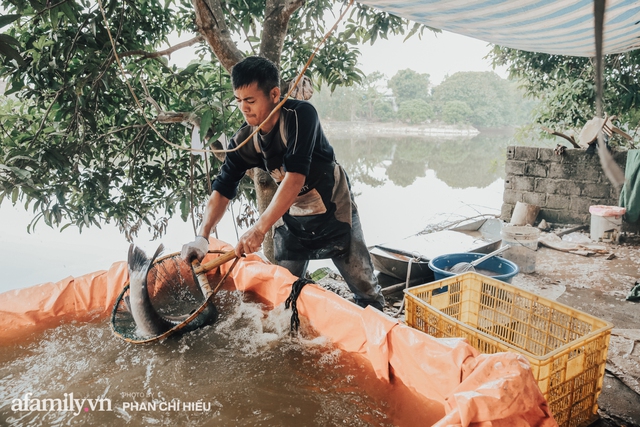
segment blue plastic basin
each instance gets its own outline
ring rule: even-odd
[[[430,260],[429,266],[434,273],[435,281],[454,276],[454,274],[448,271],[453,266],[461,262],[471,262],[485,255],[481,253],[456,253],[437,256]],[[511,283],[511,279],[519,272],[518,266],[513,262],[497,256],[495,256],[484,261],[476,267],[476,270],[484,270],[479,273],[483,273],[490,277],[507,283]]]

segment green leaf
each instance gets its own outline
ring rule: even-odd
[[[58,29],[59,16],[58,15],[58,8],[54,8],[49,11],[51,23],[53,29],[56,30]]]
[[[213,121],[213,113],[211,110],[207,110],[202,114],[201,119],[200,135],[201,141],[202,141],[206,135]]]
[[[196,72],[200,65],[199,63],[193,63],[189,65],[183,70],[179,73],[181,76],[185,76],[190,75]]]
[[[7,44],[1,41],[0,42],[0,54],[8,57],[14,60],[21,66],[27,65],[23,59],[20,55],[18,51]],[[7,93],[12,93],[11,91]]]
[[[7,44],[11,44],[16,46],[20,46],[20,45],[19,41],[12,37],[8,35],[4,34],[0,34],[0,41],[3,42]]]
[[[77,19],[70,2],[65,2],[60,5],[60,7],[63,12],[72,23],[77,24]]]
[[[21,15],[17,14],[11,14],[9,15],[1,15],[0,18],[0,28],[1,28],[13,22],[21,17]]]
[[[206,146],[207,148],[209,147],[221,137],[223,133],[219,133],[217,134],[216,134],[212,137],[209,140]]]
[[[14,204],[17,202],[19,194],[19,189],[18,187],[14,187],[12,192],[12,196],[11,201],[12,199],[12,204],[16,205]]]
[[[186,221],[188,219],[190,211],[190,205],[188,200],[187,197],[183,197],[180,202],[180,204],[181,218]]]

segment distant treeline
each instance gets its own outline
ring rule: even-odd
[[[400,122],[414,125],[432,123],[472,125],[477,128],[496,128],[522,125],[530,122],[531,112],[535,105],[535,101],[524,98],[523,93],[514,82],[500,78],[495,72],[459,72],[447,77],[437,86],[431,86],[429,74],[421,74],[409,69],[399,71],[391,78],[387,80],[383,74],[376,72],[368,76],[361,84],[348,87],[337,87],[333,94],[328,87],[323,86],[311,99],[321,117],[328,120],[344,121]]]

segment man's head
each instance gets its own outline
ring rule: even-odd
[[[280,80],[279,77],[279,71],[276,65],[266,58],[257,56],[250,56],[233,66],[231,75],[232,77],[232,85],[234,90],[248,86],[255,82],[260,90],[261,89],[268,97],[271,90],[275,87],[279,87]]]
[[[257,126],[265,120],[279,101],[280,97],[279,80],[279,72],[275,64],[265,58],[254,56],[246,58],[234,66],[231,73],[235,99],[247,123],[252,126]],[[266,132],[270,131],[278,120],[278,116],[274,115],[270,121],[262,128]]]

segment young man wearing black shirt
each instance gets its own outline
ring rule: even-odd
[[[272,201],[254,225],[242,235],[235,248],[237,255],[259,251],[268,230],[273,228],[275,256],[279,264],[298,277],[305,275],[309,260],[331,258],[353,293],[356,303],[363,307],[369,305],[382,310],[384,302],[364,239],[357,210],[345,171],[336,161],[333,149],[324,134],[315,108],[309,102],[289,99],[249,142],[236,151],[227,153],[226,159],[212,185],[212,191],[197,239],[183,246],[182,255],[187,260],[196,257],[202,260],[208,249],[208,236],[224,215],[230,200],[236,196],[238,185],[247,170],[256,167],[268,171],[278,186]],[[232,68],[232,83],[237,104],[244,116],[245,122],[230,141],[229,149],[240,144],[265,120],[280,101],[279,72],[275,64],[263,57],[247,57]]]

